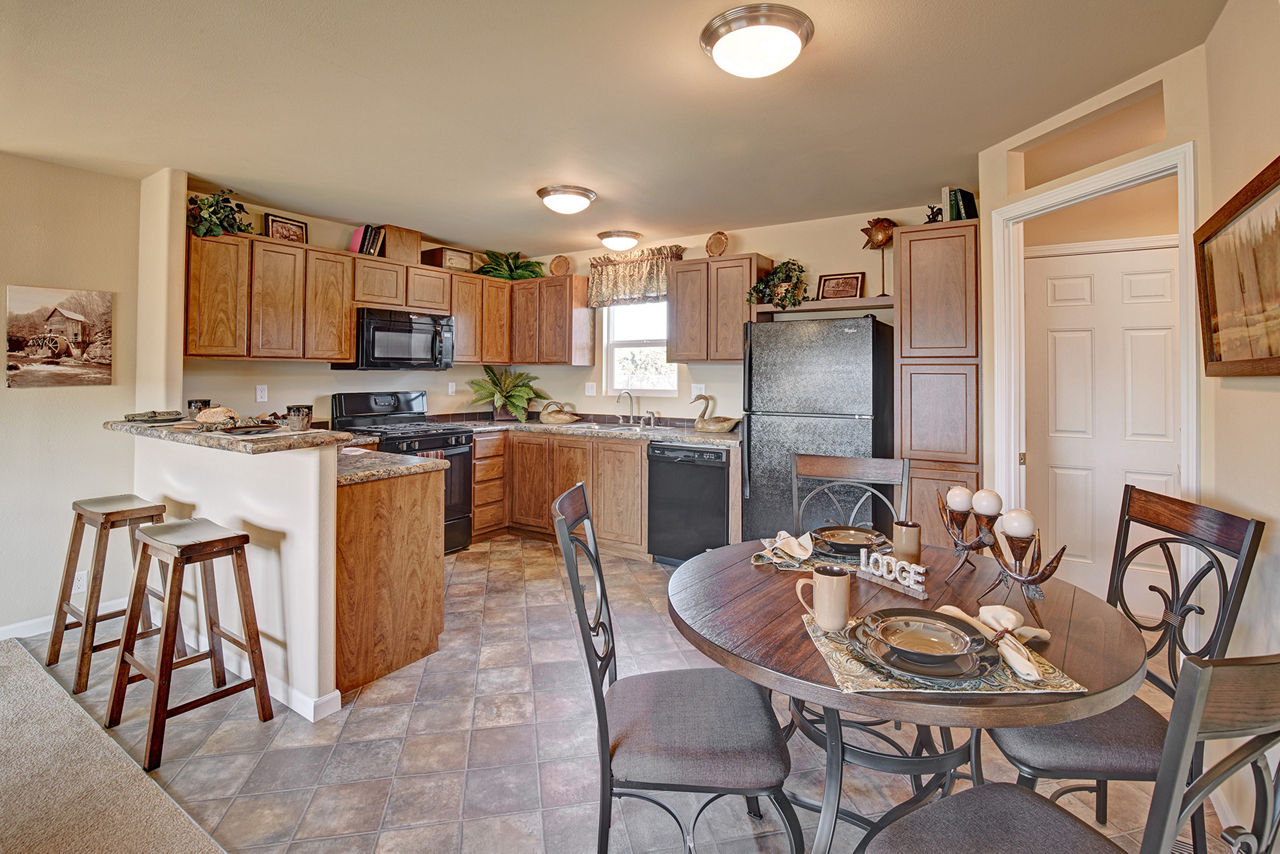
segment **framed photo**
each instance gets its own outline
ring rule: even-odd
[[[818,282],[817,299],[858,298],[862,296],[865,277],[865,272],[830,274],[820,276]]]
[[[8,388],[62,387],[112,384],[113,322],[113,293],[105,291],[60,289],[11,285],[7,287],[7,357],[6,384]]]
[[[1195,232],[1196,270],[1206,376],[1243,376],[1280,375],[1280,157],[1276,158]]]
[[[308,243],[308,228],[305,222],[291,219],[270,213],[264,213],[264,233],[271,238],[302,243]]]

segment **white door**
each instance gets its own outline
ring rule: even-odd
[[[1026,306],[1027,495],[1030,509],[1039,522],[1045,551],[1051,555],[1064,545],[1068,548],[1057,575],[1102,597],[1106,594],[1124,484],[1174,496],[1179,495],[1180,419],[1177,249],[1155,249],[1028,258],[1025,262]],[[1158,549],[1141,557],[1125,581],[1130,605],[1145,613],[1160,613],[1159,601],[1147,591],[1146,571],[1167,577]],[[1142,542],[1135,537],[1155,532],[1135,529],[1130,542]]]

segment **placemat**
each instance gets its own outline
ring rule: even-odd
[[[837,685],[843,693],[864,692],[979,693],[1085,693],[1086,689],[1054,665],[1032,650],[1032,657],[1043,677],[1043,682],[1035,684],[1024,682],[1015,675],[1005,663],[984,677],[967,680],[956,680],[940,685],[930,680],[911,680],[883,670],[858,656],[847,637],[857,623],[852,621],[844,632],[829,634],[818,628],[812,617],[806,613],[803,617],[807,632],[823,656]]]
[[[856,568],[861,567],[860,556],[843,556],[835,553],[814,551],[809,557],[798,561],[791,555],[776,547],[777,538],[765,538],[761,540],[764,550],[753,554],[751,560],[754,565],[771,565],[780,570],[787,571],[811,571],[815,566],[832,565],[841,565]],[[883,553],[889,553],[892,549],[891,544],[887,544],[879,550]]]

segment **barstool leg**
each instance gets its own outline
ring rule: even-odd
[[[214,629],[220,629],[213,565],[212,560],[201,561],[200,572],[208,638],[213,685],[216,689],[226,685],[226,675],[222,639]]]
[[[91,568],[89,572],[82,631],[78,654],[77,670],[72,693],[77,694],[86,690],[91,666],[93,649],[95,642],[101,591],[110,527],[104,523],[98,527],[95,539]]]
[[[242,626],[246,643],[259,719],[264,722],[272,719],[273,711],[268,689],[255,610],[253,604],[246,557],[244,547],[237,547],[233,553],[235,580]]]
[[[184,569],[183,558],[174,557],[169,566],[168,583],[161,626],[160,642],[155,665],[155,678],[142,768],[146,771],[154,770],[161,762],[164,734],[167,721],[177,631],[181,618],[180,614]]]
[[[129,682],[130,665],[126,657],[134,653],[141,611],[144,607],[149,608],[147,601],[147,579],[150,569],[151,555],[148,546],[143,544],[138,551],[138,557],[121,638],[117,653],[117,660],[105,723],[105,728],[112,728],[120,722],[126,692]]]
[[[46,659],[46,666],[52,666],[58,663],[67,620],[67,615],[63,607],[70,602],[85,526],[84,517],[77,512],[74,516],[59,594],[58,601],[51,630]]]
[[[137,530],[143,520],[135,520],[128,523],[128,537],[132,560],[132,565],[136,566],[138,556],[139,546],[136,536]],[[153,628],[150,605],[149,601],[144,600],[145,605],[140,614],[142,630],[148,631]],[[163,517],[153,517],[149,522],[154,523],[161,521]]]

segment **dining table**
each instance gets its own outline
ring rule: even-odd
[[[1121,611],[1090,592],[1057,577],[1045,582],[1037,611],[1051,637],[1028,646],[1086,689],[1071,693],[1002,693],[895,691],[841,691],[804,623],[805,609],[797,597],[796,582],[812,572],[754,563],[751,556],[763,550],[761,541],[753,540],[705,551],[677,567],[668,584],[668,611],[678,631],[700,652],[727,669],[789,698],[788,736],[798,731],[825,750],[826,774],[820,803],[788,791],[793,804],[820,813],[812,851],[823,854],[831,850],[837,821],[849,821],[865,830],[859,850],[888,824],[937,796],[946,796],[958,777],[983,782],[975,755],[982,729],[1045,725],[1081,719],[1115,707],[1136,693],[1146,674],[1147,651],[1139,631]],[[854,575],[851,579],[850,620],[887,608],[937,609],[948,604],[975,615],[980,605],[1006,605],[1020,612],[1028,625],[1035,625],[1019,585],[999,585],[977,601],[999,576],[999,565],[988,556],[973,556],[971,566],[946,579],[956,556],[950,548],[925,546],[919,563],[926,567],[923,600]],[[913,796],[872,819],[840,805],[845,764],[910,777]],[[893,737],[900,725],[912,725],[916,734],[909,748]],[[845,733],[858,730],[858,744],[847,743]],[[964,738],[954,738],[952,728],[970,731]]]

